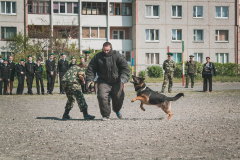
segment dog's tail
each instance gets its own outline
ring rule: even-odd
[[[184,98],[184,93],[179,93],[174,97],[168,97],[167,100],[170,101],[175,101],[178,100],[182,95]]]

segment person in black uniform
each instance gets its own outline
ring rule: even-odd
[[[73,57],[71,57],[71,63],[69,64],[69,68],[73,67],[72,66],[76,65],[76,59],[73,55]]]
[[[19,94],[23,94],[24,86],[24,77],[26,80],[25,65],[25,60],[23,59],[21,59],[20,63],[16,64],[15,67],[15,71],[17,74],[18,79],[18,83],[17,92],[15,93]]]
[[[13,58],[14,57],[10,56],[9,57],[8,65],[10,66],[11,73],[10,82],[8,82],[7,91],[9,94],[9,88],[10,90],[10,95],[12,95],[13,84],[15,73],[15,63],[13,62]]]
[[[4,58],[3,61],[3,63],[1,67],[0,68],[0,95],[2,95],[2,85],[4,82],[4,90],[3,94],[6,95],[7,95],[7,84],[10,80],[11,73],[10,70],[10,66],[8,64],[8,59]]]
[[[57,77],[58,75],[60,79],[60,83],[64,75],[67,71],[69,67],[68,62],[66,59],[66,57],[65,53],[63,53],[61,54],[62,58],[62,59],[58,61],[57,72]],[[60,94],[65,94],[65,93],[63,89],[61,82],[60,84]]]
[[[49,55],[49,60],[47,60],[45,64],[46,68],[47,76],[47,94],[53,94],[52,92],[54,88],[55,79],[56,73],[55,68],[56,68],[55,64],[54,55],[55,54],[51,53]]]
[[[32,55],[29,55],[28,58],[29,61],[25,64],[26,74],[26,76],[27,80],[26,78],[28,88],[28,92],[26,93],[33,95],[32,88],[33,81],[34,77],[34,65],[35,65],[32,61]]]
[[[43,73],[43,66],[40,64],[41,60],[42,59],[38,59],[37,62],[37,64],[35,64],[34,69],[35,73],[36,81],[37,94],[40,95],[40,91],[39,80],[41,84],[41,92],[43,96],[44,94],[44,87],[42,75]]]

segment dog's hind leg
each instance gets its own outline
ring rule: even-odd
[[[170,111],[171,107],[171,102],[164,102],[166,103],[162,106],[164,107],[161,107],[163,111],[169,115],[167,119],[169,120],[172,116],[174,114]]]
[[[144,109],[143,104],[141,101],[140,108],[144,111],[145,111],[145,107]]]

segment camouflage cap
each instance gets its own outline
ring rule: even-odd
[[[168,56],[172,56],[174,54],[170,52],[167,53]]]

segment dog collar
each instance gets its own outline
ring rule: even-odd
[[[140,89],[136,92],[141,92],[145,90],[147,86],[146,85],[144,82],[145,87],[142,89],[140,91]]]

